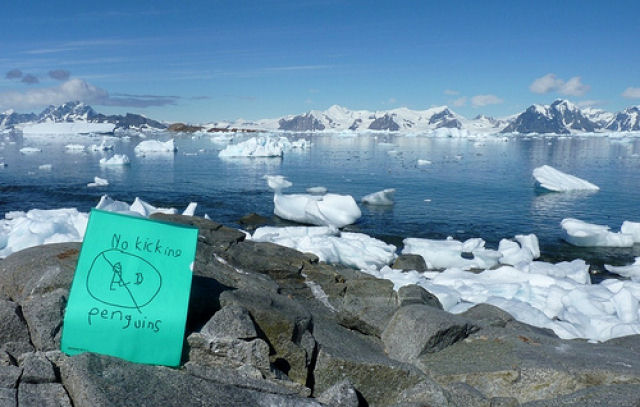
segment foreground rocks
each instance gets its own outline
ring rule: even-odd
[[[460,315],[447,314],[434,296],[418,286],[407,286],[396,292],[389,281],[378,280],[356,270],[320,263],[315,256],[272,244],[246,241],[244,233],[204,219],[174,215],[153,215],[163,220],[193,224],[200,229],[182,362],[179,368],[135,364],[104,355],[86,354],[70,357],[59,352],[63,316],[80,244],[53,244],[24,250],[0,261],[0,406],[292,406],[640,406],[640,335],[621,338],[602,344],[561,340],[548,331],[517,322],[507,313],[489,305],[479,305]]]

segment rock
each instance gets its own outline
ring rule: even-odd
[[[398,300],[397,295],[393,288],[393,283],[387,280],[372,278],[358,278],[360,279],[347,280],[345,288],[345,292],[340,309],[341,319],[340,323],[344,326],[358,331],[365,334],[371,335],[380,336],[386,325],[398,308]]]
[[[490,407],[520,407],[520,404],[516,398],[512,397],[493,397],[490,401]]]
[[[473,321],[480,326],[505,327],[508,322],[514,321],[514,318],[507,312],[497,307],[487,304],[479,304],[474,306],[460,315]]]
[[[20,359],[21,355],[30,353],[35,351],[34,347],[32,346],[30,342],[26,341],[9,341],[1,345],[1,350],[9,354],[10,358],[16,360]]]
[[[426,378],[414,386],[403,391],[400,395],[398,400],[402,403],[419,403],[419,405],[426,405],[436,407],[444,407],[455,406],[451,402],[451,397],[449,393],[431,379]]]
[[[444,309],[437,297],[418,285],[412,284],[411,285],[407,285],[400,288],[397,293],[399,303],[401,307],[412,304],[421,304],[431,306],[440,309]]]
[[[23,302],[23,311],[31,336],[31,341],[37,350],[46,351],[51,350],[60,349],[60,338],[64,312],[68,296],[68,290],[60,288],[46,294],[29,296]]]
[[[449,393],[452,404],[458,407],[490,407],[490,401],[481,393],[473,387],[465,383],[459,382],[457,383],[453,383],[445,387]]]
[[[52,383],[57,381],[56,375],[52,364],[42,353],[32,353],[27,356],[22,363],[23,371],[20,381],[23,383],[30,383],[34,384],[45,383]]]
[[[44,294],[59,288],[69,289],[72,281],[81,244],[77,243],[58,243],[29,248],[12,254],[0,263],[0,291],[21,305],[21,300],[29,295]]]
[[[203,130],[203,127],[199,126],[188,125],[183,123],[172,123],[167,129],[167,131],[173,132],[177,132],[192,133]]]
[[[227,227],[207,219],[193,216],[175,215],[159,213],[153,213],[150,218],[164,221],[193,226],[199,228],[199,235],[198,240],[203,242],[215,249],[223,251],[232,245],[244,240],[246,235],[241,231]]]
[[[0,388],[17,388],[17,383],[22,373],[22,368],[15,366],[0,366]]]
[[[318,354],[313,373],[314,387],[314,394],[321,394],[330,387],[344,380],[348,379],[362,396],[368,405],[389,405],[395,402],[399,394],[403,391],[414,386],[427,377],[412,366],[391,359],[386,356],[379,341],[373,338],[345,328],[323,318],[314,318],[314,336],[318,344]]]
[[[522,405],[524,407],[602,407],[606,406],[627,407],[636,407],[640,406],[640,385],[636,384],[611,384],[613,385],[594,386],[566,395],[551,399],[547,399],[529,402]]]
[[[15,364],[15,360],[5,351],[0,351],[0,366],[11,366]]]
[[[18,405],[21,407],[71,407],[72,405],[64,388],[60,383],[42,383],[38,384],[26,383],[21,383],[18,389]]]
[[[190,347],[189,354],[189,360],[194,363],[207,366],[221,366],[233,368],[238,368],[248,365],[254,367],[267,376],[270,372],[269,347],[266,342],[261,339],[256,339],[249,341],[231,338],[217,338],[211,340],[199,333],[192,333],[187,339]]]
[[[0,388],[0,407],[17,407],[17,390],[15,389],[4,388]]]
[[[437,352],[464,338],[477,329],[469,320],[451,314],[433,307],[417,304],[401,307],[393,316],[382,334],[385,350],[392,358],[407,362],[412,362],[422,354]]]
[[[251,213],[244,216],[238,220],[239,224],[245,227],[249,227],[253,229],[268,222],[268,219],[262,216],[255,213]]]
[[[407,270],[415,270],[419,272],[427,271],[426,263],[423,257],[419,255],[415,254],[400,254],[391,267],[394,269]]]
[[[244,308],[234,304],[224,307],[219,311],[215,313],[213,317],[205,324],[200,333],[210,340],[221,338],[242,339],[252,339],[257,338],[257,333],[248,311]]]
[[[111,406],[135,406],[200,407],[204,405],[216,407],[237,406],[321,406],[313,400],[289,395],[265,393],[203,379],[190,374],[186,371],[157,366],[130,363],[117,358],[88,353],[84,353],[73,357],[66,358],[60,366],[62,381],[76,407]]]
[[[21,316],[21,311],[18,304],[10,301],[0,300],[0,328],[0,345],[3,345],[8,342],[13,341],[21,341],[28,342],[30,338],[26,323],[24,321]]]
[[[270,358],[272,363],[286,374],[294,381],[303,385],[307,383],[308,372],[315,343],[309,332],[311,325],[311,314],[298,303],[283,295],[252,291],[245,289],[223,292],[220,298],[221,306],[236,304],[248,310],[260,332],[273,350]]]
[[[351,383],[347,378],[333,385],[317,397],[317,401],[328,406],[343,407],[359,407],[359,402],[356,391]]]

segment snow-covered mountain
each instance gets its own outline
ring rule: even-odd
[[[78,123],[82,122],[93,123],[112,123],[116,125],[116,128],[129,129],[129,128],[138,129],[150,128],[157,129],[165,129],[166,125],[138,114],[127,113],[126,115],[107,115],[96,113],[92,107],[81,102],[68,102],[58,106],[51,105],[38,114],[33,113],[19,114],[12,111],[8,111],[0,114],[0,126],[6,128],[29,123],[45,123],[49,122],[62,123]]]
[[[580,108],[566,100],[558,99],[550,105],[532,105],[519,115],[506,127],[501,131],[504,133],[545,133],[568,134],[574,132],[594,132],[600,128],[598,124],[593,122]]]
[[[640,131],[640,106],[634,106],[628,108],[623,111],[616,114],[613,118],[606,126],[606,130],[617,131]]]

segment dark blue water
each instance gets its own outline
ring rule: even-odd
[[[134,136],[130,140],[112,139],[116,153],[126,153],[132,160],[128,167],[100,167],[99,158],[113,153],[68,153],[64,146],[70,143],[99,144],[101,139],[84,136],[23,138],[19,135],[6,136],[0,155],[7,166],[0,170],[0,211],[75,207],[86,212],[106,193],[116,199],[130,202],[137,196],[157,206],[184,208],[189,201],[198,201],[197,216],[206,214],[218,221],[235,227],[240,217],[252,212],[267,216],[273,213],[272,193],[262,178],[265,174],[284,174],[295,185],[286,192],[302,192],[311,186],[325,186],[332,192],[353,195],[358,201],[363,195],[386,188],[396,188],[395,204],[391,209],[362,206],[363,216],[359,222],[347,229],[366,233],[398,245],[404,237],[455,238],[483,237],[489,247],[496,247],[500,239],[523,233],[534,233],[539,237],[544,259],[556,261],[583,258],[599,271],[604,263],[625,264],[640,254],[640,247],[621,249],[595,249],[575,248],[561,241],[560,221],[566,217],[575,217],[589,222],[607,224],[617,231],[624,220],[640,221],[640,139],[580,138],[516,138],[509,141],[414,137],[388,135],[347,137],[305,134],[291,137],[305,137],[314,143],[310,149],[287,153],[283,158],[247,159],[219,159],[216,153],[225,146],[213,142],[209,136],[177,135],[178,153],[136,157],[132,149],[142,140]],[[532,170],[544,163],[599,185],[600,192],[588,194],[542,193],[533,186]],[[109,180],[110,185],[103,188],[86,188],[96,175]],[[33,146],[43,149],[41,153],[21,154],[19,148]],[[431,165],[417,166],[417,159],[431,160]],[[41,164],[52,164],[51,171],[38,169]],[[160,134],[158,138],[166,140],[170,135]]]

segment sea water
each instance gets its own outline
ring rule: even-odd
[[[309,187],[324,186],[330,192],[353,195],[357,202],[365,195],[388,188],[396,188],[394,206],[369,206],[361,204],[362,218],[346,230],[362,232],[400,246],[403,238],[409,237],[466,239],[477,236],[486,239],[488,248],[496,248],[500,239],[533,232],[539,237],[543,260],[556,261],[584,258],[597,273],[604,263],[618,265],[631,263],[640,253],[640,248],[577,248],[563,242],[560,220],[569,217],[606,225],[617,231],[624,220],[640,221],[640,138],[579,136],[502,136],[459,138],[441,138],[387,134],[304,134],[286,135],[292,140],[304,138],[311,142],[310,148],[287,151],[282,158],[219,158],[217,153],[227,145],[208,134],[181,134],[155,133],[142,138],[135,134],[125,137],[109,137],[105,144],[114,146],[110,151],[90,151],[90,145],[101,145],[102,137],[78,136],[23,136],[19,134],[6,135],[0,144],[0,161],[7,165],[0,168],[0,214],[15,210],[73,207],[85,212],[96,205],[101,195],[108,194],[115,199],[131,202],[136,196],[156,206],[183,208],[192,200],[198,203],[196,216],[207,214],[216,221],[238,227],[241,216],[254,212],[269,218],[273,213],[273,193],[263,179],[263,175],[283,175],[294,184],[285,193],[303,193]],[[546,193],[535,186],[532,169],[546,164],[599,185],[600,191],[593,193]],[[135,155],[134,147],[149,137],[164,141],[174,137],[178,152]],[[126,154],[132,160],[127,166],[100,166],[99,160],[114,154]],[[109,186],[91,188],[86,186],[96,176],[107,179]],[[86,147],[84,151],[68,149],[67,144],[80,144]],[[34,147],[42,152],[19,153],[23,147]],[[234,135],[233,143],[253,135]]]

